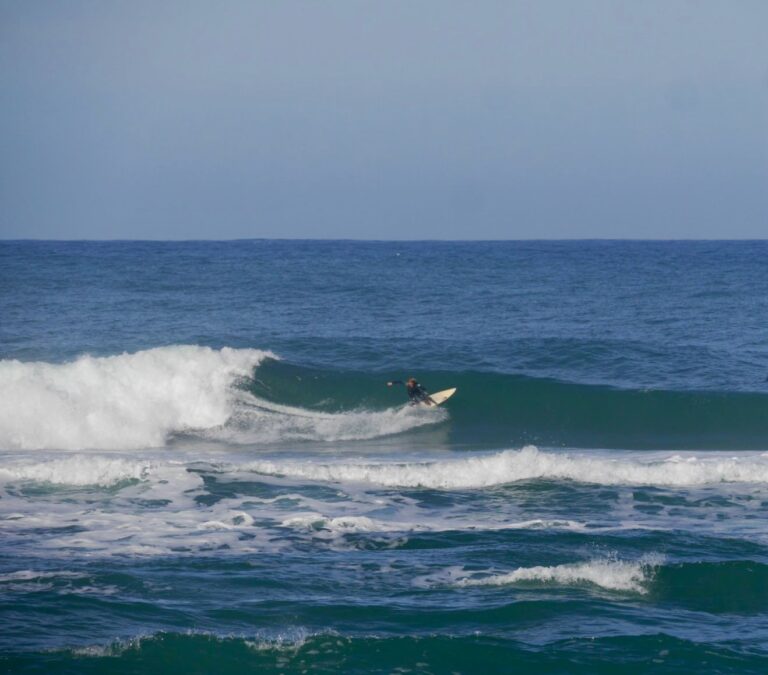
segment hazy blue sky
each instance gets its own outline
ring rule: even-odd
[[[768,237],[768,2],[760,0],[622,2],[618,0],[331,2],[56,1],[0,0],[0,238],[219,238],[248,237],[441,238],[563,238],[580,237],[721,238]]]

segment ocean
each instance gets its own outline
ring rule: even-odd
[[[223,242],[0,242],[0,673],[688,673],[765,673],[768,658],[768,242],[389,242],[244,240]],[[452,399],[436,410],[407,405],[405,389],[384,384],[414,376],[430,391],[459,387]]]

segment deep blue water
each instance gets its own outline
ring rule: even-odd
[[[240,241],[234,242],[0,242],[0,672],[219,672],[270,671],[423,672],[764,672],[768,667],[768,261],[768,242],[395,242]],[[383,383],[412,375],[431,391],[457,386],[457,394],[438,411],[405,405],[405,391]]]

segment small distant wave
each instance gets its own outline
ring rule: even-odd
[[[520,567],[508,573],[492,574],[487,576],[463,578],[454,583],[458,586],[500,586],[527,582],[566,585],[571,585],[588,583],[611,591],[626,591],[644,594],[648,592],[647,585],[654,575],[654,569],[662,562],[660,558],[649,557],[638,562],[604,559],[593,560],[580,563],[549,566]]]
[[[612,591],[637,593],[650,596],[656,601],[664,601],[696,610],[716,613],[731,612],[748,613],[763,612],[768,601],[768,565],[750,560],[681,562],[671,563],[662,555],[651,553],[634,562],[613,558],[595,559],[582,562],[550,566],[521,567],[505,573],[477,573],[463,577],[458,569],[445,570],[450,585],[460,588],[467,587],[522,585],[552,585],[569,586],[590,585]],[[431,585],[440,585],[441,580],[438,576],[430,579]]]
[[[13,572],[0,574],[0,583],[22,582],[54,579],[79,579],[87,576],[83,573],[79,572],[61,571],[46,571],[24,570],[20,570]]]
[[[280,630],[270,631],[264,630],[249,638],[229,636],[225,637],[201,631],[189,631],[183,634],[162,633],[140,636],[125,640],[119,640],[106,644],[97,644],[67,649],[49,653],[72,656],[77,659],[90,658],[108,658],[113,659],[141,653],[149,648],[150,652],[160,647],[200,645],[213,647],[217,649],[241,651],[239,662],[242,667],[242,656],[256,656],[265,655],[278,656],[294,654],[304,647],[308,641],[329,640],[334,644],[341,640],[336,632],[328,629],[311,631],[299,626],[292,626]],[[175,655],[186,653],[183,649]]]
[[[366,482],[392,487],[417,487],[447,489],[468,489],[495,486],[518,481],[540,479],[563,480],[612,485],[692,486],[723,482],[768,483],[768,454],[733,457],[704,457],[675,455],[647,460],[635,454],[613,458],[605,455],[575,454],[541,451],[532,445],[519,450],[510,450],[466,458],[427,462],[399,463],[332,463],[260,461],[247,464],[245,468],[259,473],[330,482]]]
[[[214,663],[220,672],[256,671],[261,672],[404,672],[477,672],[479,664],[504,664],[496,669],[514,672],[647,672],[720,672],[759,673],[765,671],[766,660],[763,654],[740,650],[726,641],[706,642],[681,639],[658,630],[649,635],[624,634],[616,631],[608,636],[577,637],[566,640],[545,637],[545,646],[537,648],[490,636],[480,639],[477,634],[438,634],[346,635],[327,628],[312,631],[301,627],[286,627],[277,635],[231,636],[190,631],[183,633],[157,633],[106,644],[10,653],[2,662],[9,672],[38,671],[42,661],[49,672],[73,672],[105,670],[123,672],[167,672],[169,663],[176,664],[179,671],[200,671],[200,664]],[[335,609],[330,605],[325,611],[332,615]]]

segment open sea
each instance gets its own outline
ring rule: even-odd
[[[248,240],[225,242],[0,242],[0,673],[766,673],[768,661],[768,242],[386,242]],[[384,383],[410,375],[432,392],[458,386],[457,394],[438,410],[407,406],[405,390]]]

